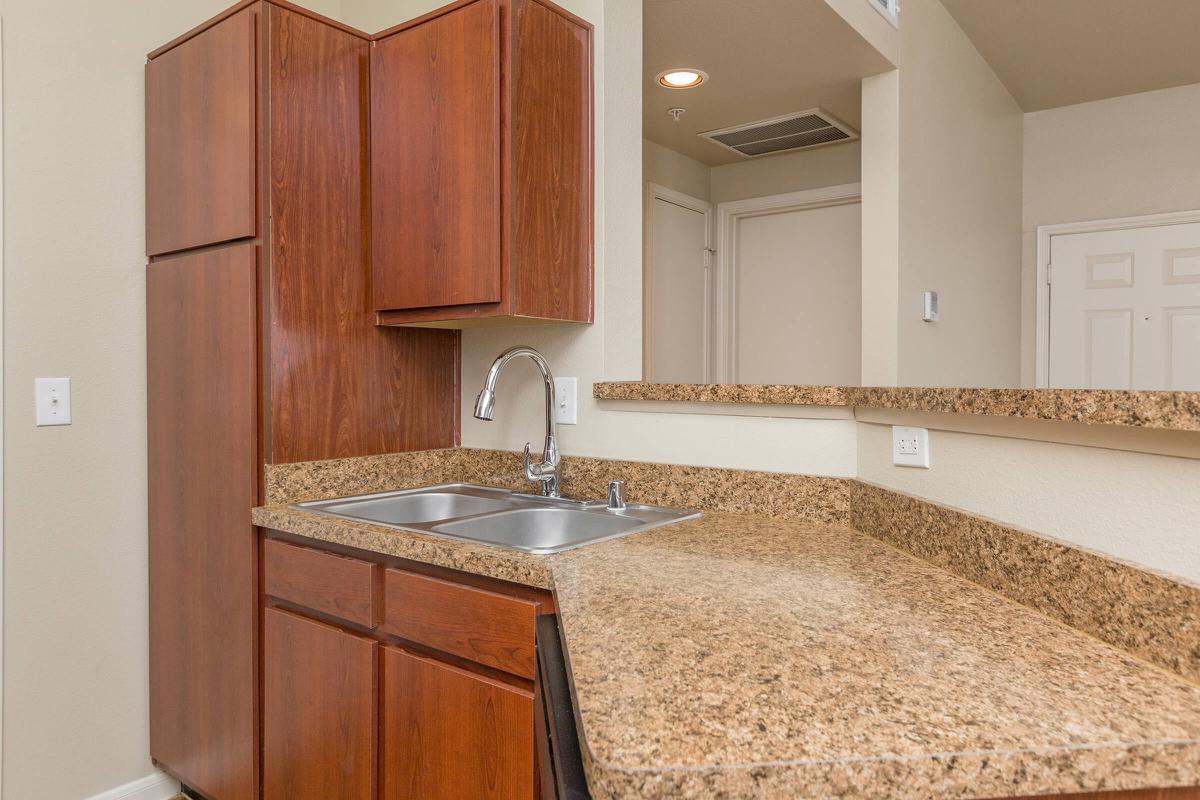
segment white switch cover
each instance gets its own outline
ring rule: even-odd
[[[892,426],[893,454],[893,464],[900,466],[930,468],[930,456],[928,430],[923,428],[896,426]]]
[[[35,383],[35,412],[37,426],[54,426],[71,424],[70,378],[36,378]]]
[[[573,377],[555,378],[555,390],[554,419],[557,424],[577,425],[577,410],[578,400],[577,395],[578,379]]]

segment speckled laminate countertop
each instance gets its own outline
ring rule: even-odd
[[[985,797],[1200,783],[1200,687],[842,525],[716,513],[688,522],[550,557],[536,557],[277,508],[255,509],[254,523],[319,539],[554,588],[574,688],[584,756],[593,795],[598,798]]]
[[[1123,390],[971,388],[933,387],[872,387],[728,384],[660,384],[641,382],[594,383],[593,394],[596,399],[791,405],[841,406],[966,414],[1170,430],[1200,431],[1200,392],[1127,391]]]

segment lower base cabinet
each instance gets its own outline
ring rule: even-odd
[[[533,800],[539,791],[534,744],[534,640],[537,615],[553,612],[553,600],[547,592],[414,564],[352,551],[315,548],[269,535],[263,545],[263,800]]]
[[[473,798],[477,800],[501,800],[534,798],[533,693],[432,659],[385,646],[383,650],[381,748],[381,800],[414,800],[418,798]]]
[[[263,742],[264,761],[263,800],[373,800],[376,796],[377,669],[379,644],[369,639],[271,606],[264,611]]]

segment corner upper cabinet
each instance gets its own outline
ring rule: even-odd
[[[373,45],[371,61],[372,253],[373,300],[380,324],[457,328],[488,324],[525,324],[537,322],[591,322],[593,318],[593,189],[592,26],[545,0],[464,0],[383,33]]]

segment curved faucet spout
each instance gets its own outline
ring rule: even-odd
[[[545,392],[545,438],[542,461],[535,464],[530,462],[530,444],[526,444],[524,456],[524,472],[527,479],[541,484],[541,495],[558,497],[558,482],[557,469],[559,462],[553,415],[554,391],[554,378],[546,359],[539,351],[527,346],[516,346],[502,352],[493,363],[487,373],[483,387],[476,400],[474,417],[487,421],[494,419],[495,389],[499,374],[512,359],[524,355],[532,360],[542,375]]]

